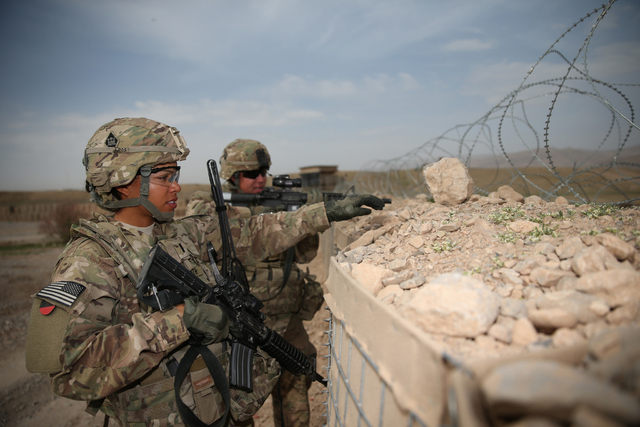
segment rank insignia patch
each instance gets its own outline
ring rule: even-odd
[[[118,143],[118,139],[112,134],[114,133],[110,133],[106,140],[106,146],[111,148],[116,146]]]
[[[61,281],[50,284],[35,295],[41,298],[57,302],[69,308],[74,303],[77,298],[86,288],[82,285],[78,283],[70,281]]]

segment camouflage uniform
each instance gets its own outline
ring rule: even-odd
[[[307,355],[315,355],[316,351],[303,325],[303,320],[310,320],[323,303],[323,292],[320,284],[307,272],[301,271],[295,263],[308,263],[316,256],[319,244],[319,235],[312,235],[298,242],[291,240],[289,249],[275,256],[266,257],[257,262],[245,262],[244,265],[252,293],[263,302],[265,306],[262,312],[266,314],[266,324],[280,334]],[[276,426],[283,425],[281,419],[284,414],[285,426],[309,426],[310,412],[308,393],[311,382],[305,375],[297,377],[285,370],[273,393],[274,421]],[[243,152],[233,152],[236,142],[245,140],[237,140],[227,146],[221,160],[221,177],[229,179],[234,172],[224,164],[230,159],[235,160],[236,164],[244,165],[244,170],[257,169],[257,164],[251,162],[251,152],[247,152],[246,148],[254,148],[247,143]],[[210,215],[216,211],[210,194],[203,192],[197,192],[192,195],[187,206],[187,215]],[[239,207],[229,206],[229,216],[244,218],[271,212],[266,206]],[[238,192],[238,188],[230,181],[226,181],[222,189],[226,192]],[[287,261],[289,255],[290,274],[285,284],[283,283]],[[324,205],[318,204],[313,209]]]
[[[184,426],[177,409],[171,365],[185,354],[190,334],[177,308],[152,313],[139,303],[136,294],[136,279],[150,250],[156,243],[204,281],[212,284],[212,273],[207,262],[206,242],[210,240],[218,251],[221,244],[217,218],[201,216],[177,221],[154,222],[151,235],[122,224],[107,216],[96,214],[93,219],[72,227],[72,237],[60,257],[54,271],[51,284],[36,294],[31,314],[27,339],[26,358],[29,371],[50,374],[54,393],[68,398],[88,401],[90,409],[103,411],[123,425],[140,426]],[[297,212],[230,220],[234,240],[239,258],[249,263],[283,251],[293,241],[298,241],[327,228],[329,223],[322,205]],[[220,393],[202,359],[197,359],[180,389],[181,400],[204,421],[210,423],[218,419],[224,410]],[[259,351],[254,358],[254,389],[252,393],[231,390],[231,425],[250,418],[264,402],[278,377],[278,366],[274,359]],[[208,345],[228,374],[229,349],[224,341]]]

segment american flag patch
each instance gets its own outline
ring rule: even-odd
[[[82,285],[78,283],[70,281],[61,281],[50,284],[35,295],[41,298],[51,300],[59,303],[69,308],[74,303],[77,298],[86,288]]]

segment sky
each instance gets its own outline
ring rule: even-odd
[[[171,0],[3,0],[0,4],[0,191],[82,189],[84,185],[83,151],[89,138],[103,124],[117,117],[147,117],[178,128],[192,151],[181,172],[181,183],[207,183],[206,159],[218,159],[225,145],[237,138],[257,139],[266,145],[272,156],[272,174],[297,173],[302,166],[337,165],[340,170],[356,170],[371,161],[400,157],[457,125],[474,122],[524,82],[564,73],[568,66],[550,55],[529,78],[526,73],[568,28],[602,4],[604,0],[447,0],[325,0],[321,1],[267,0],[197,0],[178,2]],[[614,3],[592,37],[588,52],[589,73],[595,78],[614,83],[640,83],[640,1],[620,0]],[[587,147],[593,121],[575,113],[582,100],[563,103],[571,128],[562,131],[564,145]],[[561,40],[564,55],[573,60],[597,18],[596,13]],[[637,86],[623,87],[631,102],[640,100]],[[549,110],[542,97],[538,100],[540,112]],[[611,102],[623,113],[614,94]],[[531,112],[539,121],[545,114]]]

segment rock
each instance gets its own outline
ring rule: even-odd
[[[574,277],[574,274],[571,272],[558,269],[550,269],[543,267],[537,267],[531,271],[530,275],[531,281],[543,287],[552,287],[556,285],[562,277]]]
[[[623,304],[617,307],[612,311],[607,314],[606,318],[607,322],[613,325],[621,325],[628,324],[636,320],[640,319],[640,304],[636,301],[631,301]]]
[[[553,345],[557,348],[573,346],[583,344],[587,342],[584,336],[577,331],[573,329],[567,328],[559,328],[553,333],[552,338]]]
[[[634,271],[623,269],[602,271],[585,274],[576,281],[575,285],[575,289],[601,298],[607,302],[609,306],[614,308],[631,301],[640,302],[640,273]]]
[[[571,423],[572,427],[624,427],[624,424],[595,410],[592,408],[585,405],[579,405],[577,409],[574,411]]]
[[[564,260],[572,258],[582,250],[584,246],[579,236],[574,236],[569,238],[562,244],[555,249],[556,253],[560,259]]]
[[[537,206],[541,206],[545,204],[544,200],[541,197],[533,195],[525,198],[524,202],[525,204],[529,204]]]
[[[640,406],[635,398],[602,381],[569,366],[554,361],[540,360],[524,360],[497,367],[485,377],[481,384],[481,389],[490,411],[494,416],[509,418],[527,415],[547,416],[568,422],[577,408],[582,405],[592,408],[619,422],[630,424],[640,423]]]
[[[618,237],[611,234],[605,233],[597,236],[597,241],[616,257],[618,260],[623,261],[628,259],[633,261],[635,253],[634,247],[628,243],[622,240]]]
[[[553,309],[558,308],[566,311],[570,313],[580,322],[584,324],[598,320],[609,312],[609,305],[602,299],[592,295],[572,290],[551,292],[539,296],[536,300],[536,307],[539,309]],[[596,311],[592,310],[592,305],[594,306]]]
[[[403,290],[397,285],[390,285],[380,290],[376,297],[378,299],[387,304],[392,304],[398,299],[402,296]]]
[[[601,334],[589,342],[590,347],[594,355],[598,356],[600,359],[588,366],[588,372],[605,381],[616,384],[626,390],[635,390],[638,398],[640,398],[640,393],[637,388],[638,383],[640,380],[640,328],[636,326],[631,328],[623,328],[613,331],[609,331]]]
[[[535,254],[539,254],[548,255],[554,252],[556,248],[555,247],[554,245],[544,242],[539,242],[534,246],[533,251]]]
[[[512,331],[512,343],[518,345],[522,346],[526,346],[537,341],[538,337],[537,331],[531,321],[526,318],[521,318],[515,321],[514,327]]]
[[[420,275],[414,275],[413,277],[407,280],[400,283],[399,287],[404,290],[416,288],[422,285],[426,282],[426,278],[424,276]]]
[[[518,262],[513,269],[522,275],[529,275],[533,269],[540,266],[540,263],[534,258],[528,258],[528,259]]]
[[[510,331],[505,325],[501,324],[493,324],[488,330],[487,334],[497,340],[507,344],[510,344],[512,340]]]
[[[515,285],[522,285],[523,281],[518,273],[512,269],[504,268],[498,270],[502,279],[506,284],[514,286]]]
[[[398,218],[403,221],[408,221],[410,218],[411,220],[412,214],[411,209],[407,207],[399,212],[398,214]]]
[[[584,249],[577,254],[575,256],[572,260],[572,268],[576,275],[581,276],[588,273],[606,270],[616,268],[618,263],[617,259],[604,247],[600,245],[595,245]]]
[[[410,270],[405,270],[398,273],[388,277],[382,279],[382,285],[387,286],[396,284],[399,284],[407,280],[413,276],[414,272]],[[395,271],[391,267],[390,270]]]
[[[346,262],[352,264],[356,264],[362,262],[363,259],[366,252],[366,247],[360,246],[355,249],[346,251],[343,254],[345,257],[342,262]]]
[[[567,205],[568,203],[567,199],[565,197],[561,196],[560,196],[556,198],[554,203],[557,205]]]
[[[473,192],[473,181],[465,165],[456,158],[444,158],[434,164],[427,165],[423,169],[423,175],[427,186],[435,201],[443,205],[448,206],[458,205],[469,199]]]
[[[555,331],[556,329],[563,328],[573,328],[577,323],[577,318],[571,313],[560,308],[549,308],[547,309],[532,310],[528,312],[528,318],[536,328],[537,330],[545,332]]]
[[[395,272],[399,272],[404,270],[408,268],[409,264],[407,260],[405,259],[393,259],[387,266],[388,269],[393,271]]]
[[[422,237],[418,235],[412,237],[406,242],[410,245],[417,249],[417,248],[421,248],[424,244],[424,241]]]
[[[438,231],[451,232],[457,231],[461,227],[461,223],[459,222],[455,222],[453,223],[445,224],[440,227],[439,227]]]
[[[563,424],[552,419],[543,417],[531,416],[533,417],[523,417],[512,423],[503,424],[503,427],[563,427]]]
[[[387,277],[391,276],[393,272],[385,268],[363,263],[352,265],[351,275],[363,286],[375,296],[381,291],[383,287],[382,280]]]
[[[403,314],[415,322],[426,331],[455,336],[473,338],[481,334],[486,333],[497,317],[500,306],[500,298],[488,289],[484,283],[461,274],[451,273],[439,276],[417,290],[414,296],[405,306],[400,309]]]
[[[538,224],[531,221],[525,220],[516,220],[509,224],[509,228],[513,231],[517,233],[523,234],[527,234],[536,229]]]
[[[522,203],[524,202],[524,198],[521,194],[517,192],[509,186],[505,185],[498,188],[498,196],[508,202],[513,202]]]
[[[502,316],[506,316],[517,319],[527,317],[527,308],[524,302],[520,300],[509,298],[503,298],[501,304],[500,313]]]

